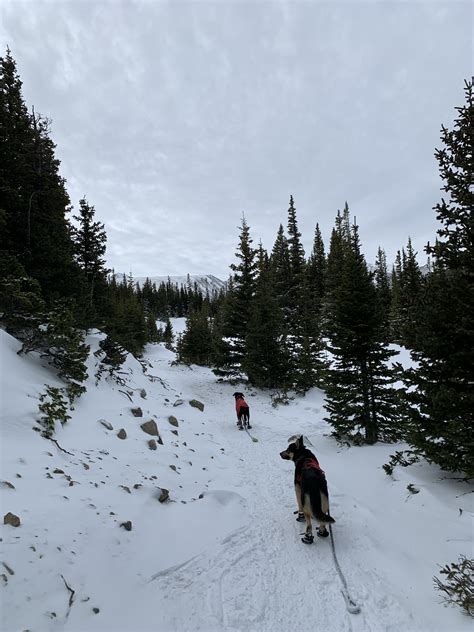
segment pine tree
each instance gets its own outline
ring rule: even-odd
[[[288,211],[288,231],[289,269],[290,273],[289,294],[290,328],[293,328],[298,318],[298,306],[300,295],[300,289],[304,279],[306,268],[305,256],[304,249],[301,242],[301,234],[298,228],[296,214],[293,197],[290,195],[290,203]]]
[[[318,314],[320,313],[325,293],[327,263],[324,244],[318,223],[316,225],[312,252],[308,261],[307,269],[308,281],[312,298],[313,308]]]
[[[183,362],[196,364],[205,366],[209,365],[212,351],[212,345],[211,330],[207,306],[198,311],[191,312],[186,319],[186,327],[183,335],[180,340],[178,356],[179,360]]]
[[[402,336],[403,344],[409,348],[413,348],[416,338],[415,329],[417,317],[417,306],[423,282],[423,277],[412,246],[411,239],[409,238],[406,252],[403,250],[404,257],[402,259],[403,268],[401,285],[402,291],[401,301],[402,305]]]
[[[33,112],[29,115],[22,94],[22,83],[18,75],[15,62],[8,48],[5,57],[0,58],[0,202],[4,223],[4,229],[0,249],[14,256],[29,276],[37,280],[40,284],[43,296],[48,305],[52,305],[59,297],[75,297],[80,287],[80,272],[74,264],[72,257],[72,246],[69,221],[65,218],[70,206],[63,178],[59,174],[59,162],[55,156],[55,146],[50,137],[50,120]]]
[[[252,245],[252,240],[250,236],[250,229],[244,217],[240,228],[239,243],[236,253],[237,263],[230,266],[233,272],[232,283],[228,289],[226,300],[223,307],[219,325],[222,342],[214,346],[213,356],[215,360],[217,373],[221,375],[236,376],[241,374],[247,351],[246,345],[247,329],[250,318],[252,302],[255,292],[256,266],[256,252]]]
[[[402,268],[402,259],[401,252],[397,250],[397,253],[394,266],[392,267],[391,284],[391,302],[389,316],[389,323],[390,337],[392,341],[399,344],[403,344],[403,321],[402,298],[404,294],[404,288],[403,286],[404,280]]]
[[[170,350],[172,350],[173,345],[174,341],[174,334],[172,325],[170,319],[168,318],[166,322],[166,323],[163,335],[163,342],[165,343],[165,347]]]
[[[474,476],[474,395],[472,387],[474,380],[473,350],[474,346],[474,212],[474,191],[472,185],[474,178],[474,103],[472,82],[465,82],[466,103],[460,107],[452,130],[441,127],[443,148],[435,151],[446,196],[434,208],[441,225],[435,247],[428,245],[427,252],[434,256],[434,268],[421,292],[418,304],[415,349],[412,355],[418,365],[408,373],[407,397],[411,407],[412,425],[408,441],[428,459],[448,470],[465,472],[469,476]]]
[[[103,223],[95,221],[95,210],[84,198],[79,201],[79,214],[73,216],[78,225],[72,227],[73,252],[74,260],[85,276],[88,288],[88,298],[87,302],[89,315],[87,319],[91,325],[96,319],[95,314],[94,303],[97,302],[98,289],[103,292],[107,271],[104,257],[106,250],[106,234]]]
[[[375,266],[374,280],[375,284],[377,301],[382,325],[386,333],[386,337],[390,338],[389,327],[389,321],[392,295],[389,276],[388,273],[385,251],[379,246],[376,259]]]
[[[118,343],[108,336],[99,342],[100,351],[102,352],[103,356],[100,361],[100,366],[96,376],[97,380],[99,381],[103,372],[107,370],[110,377],[114,376],[117,378],[117,372],[123,364],[126,358],[127,354],[124,348]]]
[[[244,363],[244,368],[250,383],[263,388],[278,388],[285,387],[288,382],[288,354],[285,347],[284,324],[283,312],[278,301],[274,279],[275,272],[272,267],[266,254],[260,245],[258,260],[259,264],[259,276],[257,282],[255,295],[252,304],[252,310],[247,330],[246,347],[247,351]]]
[[[280,224],[276,239],[272,251],[270,259],[270,263],[272,270],[272,274],[274,281],[275,293],[279,304],[285,315],[285,322],[288,321],[289,308],[290,282],[290,258],[289,254],[288,241],[285,235],[283,226]]]
[[[330,340],[329,348],[334,358],[328,374],[326,389],[326,407],[329,413],[328,421],[334,427],[336,436],[363,434],[366,443],[373,443],[380,439],[390,440],[400,436],[397,394],[391,385],[395,379],[387,363],[394,352],[388,351],[388,344],[383,335],[375,288],[360,248],[358,229],[354,224],[348,239],[346,226],[340,221],[335,230],[338,235],[339,260],[342,264],[338,274],[337,284],[332,283],[326,305],[327,309],[326,330]]]

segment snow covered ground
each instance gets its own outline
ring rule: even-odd
[[[273,631],[310,629],[327,632],[470,631],[472,622],[457,609],[444,607],[431,582],[440,564],[456,561],[460,554],[473,556],[473,495],[469,486],[428,464],[396,469],[392,478],[381,470],[389,455],[404,446],[340,447],[334,442],[323,419],[323,395],[318,389],[284,407],[272,408],[269,394],[246,389],[257,443],[235,428],[232,386],[218,383],[209,369],[170,365],[175,356],[160,345],[148,346],[145,366],[130,357],[124,367],[125,387],[104,379],[94,387],[95,356],[90,357],[88,393],[79,400],[70,422],[56,432],[57,442],[69,455],[34,431],[39,392],[59,381],[35,356],[18,357],[19,343],[0,330],[1,375],[1,477],[1,483],[2,515],[11,512],[21,517],[21,527],[1,524],[0,561],[1,629],[6,631],[196,631]],[[337,554],[352,596],[361,606],[360,615],[347,613],[328,540],[318,540],[309,547],[300,542],[301,525],[294,520],[293,465],[278,456],[289,436],[299,431],[308,436],[328,478]],[[155,419],[164,444],[151,451],[141,423]],[[188,404],[194,397],[205,405],[203,413]],[[162,504],[157,500],[163,488],[170,491],[170,499]],[[99,333],[88,337],[93,351],[98,347]],[[130,409],[140,406],[144,417],[134,417]],[[406,489],[410,482],[420,490],[415,496]],[[122,427],[128,435],[123,441],[116,436]],[[179,427],[169,424],[169,415],[177,417]],[[110,422],[114,430],[107,430],[99,420]],[[131,520],[131,532],[119,526]]]

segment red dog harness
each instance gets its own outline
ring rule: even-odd
[[[249,408],[244,398],[238,398],[235,403],[237,415],[241,414],[240,413],[240,410],[242,407]]]
[[[313,458],[308,458],[304,461],[300,470],[317,469],[324,477],[325,475],[324,471],[321,468],[317,460],[314,456]],[[301,471],[295,475],[295,482],[301,483],[302,478]]]

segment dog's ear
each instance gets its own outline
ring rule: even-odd
[[[304,436],[301,434],[291,436],[288,440],[288,443],[291,444],[291,443],[295,443],[297,448],[300,449],[298,448],[304,447]]]

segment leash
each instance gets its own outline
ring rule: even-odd
[[[343,586],[341,590],[348,612],[352,614],[359,614],[361,610],[359,605],[352,599],[349,593],[346,580],[343,574],[338,561],[336,554],[335,546],[334,537],[331,524],[329,524],[329,530],[331,543],[331,547],[335,566]]]
[[[250,434],[250,433],[246,427],[244,427],[244,429],[252,440],[254,442],[258,442],[258,439]]]

